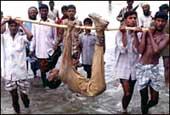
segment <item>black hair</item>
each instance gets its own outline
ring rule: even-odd
[[[75,5],[68,5],[67,8],[70,9],[75,9],[76,11],[76,9]]]
[[[44,9],[45,9],[49,10],[48,6],[46,4],[42,4],[39,6],[39,10]]]
[[[168,11],[169,9],[169,8],[168,4],[164,4],[159,7],[159,11],[162,11],[167,9]]]
[[[15,21],[17,20],[11,19],[8,21],[8,25],[10,25],[14,23],[17,25],[19,24]]]
[[[54,1],[52,0],[48,2],[50,3],[48,4],[53,3],[54,5]]]
[[[136,15],[137,17],[137,12],[133,11],[129,11],[124,14],[124,19],[128,19],[126,18],[131,15]]]
[[[127,0],[127,2],[134,2],[134,0]]]
[[[65,5],[64,4],[61,8],[61,11],[68,10],[68,7]]]
[[[168,20],[168,16],[165,12],[161,11],[157,11],[159,12],[156,12],[154,19],[159,18],[166,20]]]
[[[91,24],[93,23],[91,19],[89,18],[85,18],[83,22],[85,24],[87,22]]]

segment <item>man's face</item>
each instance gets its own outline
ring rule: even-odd
[[[74,19],[75,18],[76,10],[72,8],[70,8],[67,10],[68,18],[70,19]]]
[[[167,23],[167,20],[160,18],[156,18],[154,22],[155,23],[155,27],[157,31],[163,31]]]
[[[142,7],[144,15],[147,16],[151,15],[150,14],[150,7],[147,5],[146,5]]]
[[[86,22],[85,21],[84,26],[88,26],[92,27],[92,24],[88,22]],[[85,29],[86,32],[90,32],[92,30],[89,29]]]
[[[131,15],[126,18],[128,19],[125,19],[125,22],[126,26],[133,27],[137,26],[137,17],[134,13],[134,15]]]
[[[52,2],[50,2],[49,5],[50,7],[54,7],[54,3]]]
[[[38,12],[35,8],[30,8],[32,9],[29,9],[28,13],[29,19],[35,20],[37,16]]]
[[[133,1],[127,1],[128,6],[132,7],[133,5]]]
[[[9,25],[9,29],[11,34],[13,35],[17,33],[19,28],[18,24],[14,23],[13,23]]]
[[[67,16],[68,14],[67,15],[67,10],[66,9],[62,11],[63,15]]]
[[[40,14],[42,19],[47,18],[48,14],[48,9],[44,8],[40,9]]]

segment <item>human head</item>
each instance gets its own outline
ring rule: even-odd
[[[76,11],[76,7],[73,5],[68,5],[68,10],[67,11],[68,17],[70,20],[74,20],[75,18]]]
[[[41,4],[39,8],[39,12],[40,12],[41,19],[46,20],[47,18],[49,9],[47,5],[45,4]]]
[[[55,3],[53,2],[55,1],[49,1],[49,4],[50,8],[54,8]]]
[[[157,12],[156,13],[154,19],[154,25],[156,30],[159,31],[163,31],[167,23],[168,17],[168,15],[164,12],[159,11]]]
[[[159,11],[162,11],[168,14],[169,10],[169,8],[168,4],[164,4],[159,7]]]
[[[132,8],[134,1],[135,0],[127,0],[127,4],[129,8]]]
[[[147,3],[143,3],[142,6],[143,13],[145,16],[149,16],[150,14],[150,5]]]
[[[65,5],[64,5],[61,7],[61,11],[63,15],[67,15],[67,13],[68,7]]]
[[[1,20],[3,16],[3,12],[1,10]]]
[[[33,20],[37,20],[36,19],[38,13],[38,9],[36,7],[32,6],[33,7],[29,7],[28,11],[28,15],[29,19]]]
[[[10,33],[12,34],[10,35],[16,35],[19,29],[19,24],[16,22],[17,21],[12,19],[8,21],[8,25]]]
[[[84,25],[87,26],[92,26],[93,25],[93,21],[89,18],[85,18],[83,22]],[[92,30],[88,29],[85,29],[86,32],[90,32]]]
[[[124,19],[126,26],[133,27],[137,26],[137,12],[133,11],[129,11],[125,13],[124,18]]]

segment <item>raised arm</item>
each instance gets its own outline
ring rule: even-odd
[[[120,28],[120,30],[122,33],[122,39],[123,47],[126,47],[127,45],[127,41],[126,30],[124,25],[123,24]]]
[[[122,43],[122,37],[123,36],[122,33],[120,31],[118,32],[117,33],[115,37],[115,45],[117,46],[115,47],[115,52],[116,54],[119,52],[120,53],[124,54],[124,53],[127,53],[127,47],[124,47],[123,43]],[[117,53],[116,52],[117,52]],[[116,56],[116,55],[115,56]]]
[[[31,41],[33,36],[31,32],[25,27],[24,26],[22,22],[18,22],[21,28],[22,28],[26,35],[28,40]]]
[[[121,21],[120,22],[123,20],[123,15],[122,14],[123,10],[122,10],[118,13],[120,14],[116,17],[117,21]]]
[[[146,43],[147,31],[144,31],[142,34],[140,43],[139,44],[137,47],[138,52],[141,54],[143,54],[144,51],[146,47]]]
[[[159,43],[158,45],[153,38],[151,31],[148,31],[149,37],[151,41],[152,46],[155,53],[160,53],[161,50],[166,47],[169,42],[169,34],[166,34],[165,38],[162,39]]]
[[[3,34],[6,30],[6,23],[12,18],[8,17],[10,18],[4,18],[1,22],[1,34]]]
[[[36,44],[36,28],[34,24],[32,24],[32,31],[31,29],[33,36],[33,37],[30,43],[30,53],[33,54],[34,50],[35,52]]]
[[[62,28],[57,28],[58,30],[57,36],[58,36],[57,42],[57,46],[63,41],[64,35],[64,31],[66,31]],[[61,24],[65,24],[65,22],[61,22]]]
[[[138,36],[138,32],[142,32],[142,29],[139,27],[138,26],[134,32],[133,31],[134,37],[133,44],[133,48],[135,51],[136,52],[140,53],[139,50],[140,41],[139,43],[139,37],[140,37],[142,36]]]

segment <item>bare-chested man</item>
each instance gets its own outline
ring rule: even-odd
[[[159,63],[160,53],[163,48],[169,43],[169,37],[166,33],[165,35],[164,31],[163,31],[167,23],[167,21],[168,17],[166,13],[162,12],[157,12],[155,15],[154,20],[154,24],[155,28],[156,29],[143,32],[143,35],[139,43],[139,45],[137,45],[137,49],[141,56],[139,60],[139,62],[136,66],[136,75],[138,83],[138,87],[140,91],[141,99],[141,106],[142,114],[147,114],[149,109],[150,108],[154,106],[158,103],[159,94],[160,82],[160,76],[158,64]],[[148,88],[150,88],[149,92],[150,94],[148,94]],[[150,99],[149,100],[149,95],[150,95]]]

